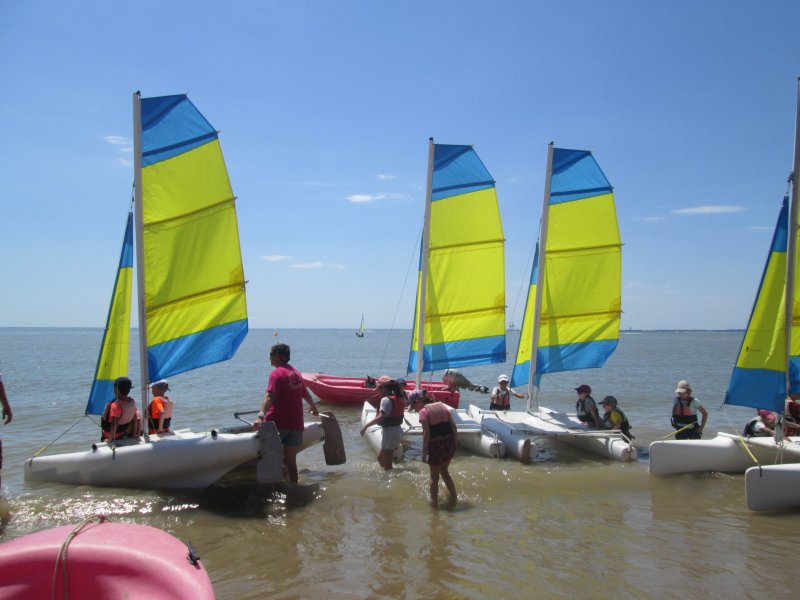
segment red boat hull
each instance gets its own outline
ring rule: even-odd
[[[363,406],[364,402],[373,399],[376,395],[375,388],[365,387],[367,378],[346,377],[324,374],[301,373],[305,384],[319,399],[322,403],[341,406]],[[428,390],[435,400],[443,402],[455,408],[458,407],[460,396],[458,391],[439,390],[444,385],[440,382],[421,382],[421,388]],[[406,393],[416,389],[415,383],[408,381],[406,385]]]

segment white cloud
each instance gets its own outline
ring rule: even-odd
[[[344,265],[333,263],[324,263],[321,261],[313,261],[311,262],[296,263],[291,265],[292,268],[305,269],[320,269],[324,268],[335,269],[344,269],[347,267]]]
[[[399,199],[403,197],[403,194],[391,193],[383,193],[381,194],[355,194],[347,197],[348,200],[355,203],[363,203],[389,199]]]
[[[728,205],[710,205],[706,206],[702,206],[672,210],[672,214],[681,215],[719,214],[741,212],[745,210],[744,207]]]
[[[377,174],[376,177],[380,180],[391,180],[396,178],[396,176],[387,174]]]
[[[122,136],[107,135],[103,137],[103,140],[112,145],[130,146],[131,142],[126,138]]]
[[[278,262],[288,260],[291,256],[279,255],[266,255],[261,257],[261,259],[268,262]]]

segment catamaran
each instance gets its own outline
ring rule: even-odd
[[[216,131],[184,94],[142,99],[137,91],[133,96],[134,132],[134,214],[129,214],[107,322],[95,375],[85,415],[100,415],[115,396],[113,384],[116,377],[127,376],[133,266],[137,271],[141,413],[146,417],[148,383],[231,358],[248,332],[245,287],[234,198]],[[273,423],[254,431],[250,424],[235,427],[198,432],[182,428],[166,434],[147,434],[93,445],[86,451],[32,457],[25,462],[25,481],[44,481],[103,486],[150,488],[196,488],[209,486],[233,469],[256,460],[256,480],[267,483],[282,480],[282,448]],[[307,422],[303,441],[307,446],[325,440],[328,464],[345,462],[340,429],[330,413],[319,422]]]
[[[407,371],[415,374],[415,387],[421,387],[421,373],[453,368],[506,362],[504,239],[494,181],[472,146],[437,144],[430,138],[426,199],[420,255],[414,327]],[[465,410],[456,410],[453,415],[457,425],[459,444],[476,453],[491,457],[503,457],[505,449],[498,436],[475,422]],[[406,437],[422,434],[417,414],[408,412],[405,418]],[[372,447],[380,448],[380,426],[367,429],[365,436]],[[367,402],[362,409],[362,424],[374,418],[375,408]]]
[[[798,263],[798,212],[800,205],[797,177],[800,172],[800,87],[799,83],[797,107],[794,162],[789,191],[783,201],[759,287],[738,357],[732,373],[724,403],[772,411],[782,416],[785,410],[787,391],[800,392],[800,295],[796,283]],[[741,473],[745,472],[747,504],[753,511],[800,505],[800,463],[800,448],[800,437],[783,437],[779,419],[775,437],[749,437],[720,431],[713,439],[656,441],[650,445],[650,472],[657,475],[711,471]]]
[[[356,336],[360,338],[364,338],[364,315],[362,314],[359,328],[356,332]]]
[[[541,376],[547,373],[601,367],[617,347],[621,309],[621,245],[612,188],[590,151],[555,148],[551,143],[548,148],[543,212],[516,362],[511,381],[512,387],[528,384],[529,391],[526,411],[504,411],[484,410],[474,405],[469,406],[469,414],[486,428],[496,433],[505,444],[507,453],[525,463],[536,456],[536,441],[550,438],[606,458],[627,461],[635,459],[637,452],[631,441],[619,431],[587,429],[575,416],[538,405],[538,389]]]

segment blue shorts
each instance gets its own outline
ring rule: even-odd
[[[304,432],[303,430],[283,429],[278,429],[279,437],[280,435],[282,445],[287,446],[301,446],[303,442],[303,436]]]

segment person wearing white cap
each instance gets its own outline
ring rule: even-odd
[[[505,411],[510,410],[510,396],[512,395],[518,398],[523,398],[526,396],[517,392],[509,387],[509,379],[507,375],[501,374],[498,378],[498,385],[493,390],[491,396],[490,410],[500,410]]]
[[[165,394],[169,388],[167,380],[164,379],[151,383],[150,387],[153,395],[153,399],[148,406],[148,434],[165,433],[170,433],[171,418],[173,411],[173,401]]]
[[[708,413],[699,400],[692,396],[692,390],[687,380],[679,381],[675,390],[676,397],[673,404],[671,424],[678,432],[675,436],[676,440],[687,439],[700,439],[708,418]],[[702,419],[699,426],[697,416],[698,411],[702,414]]]

